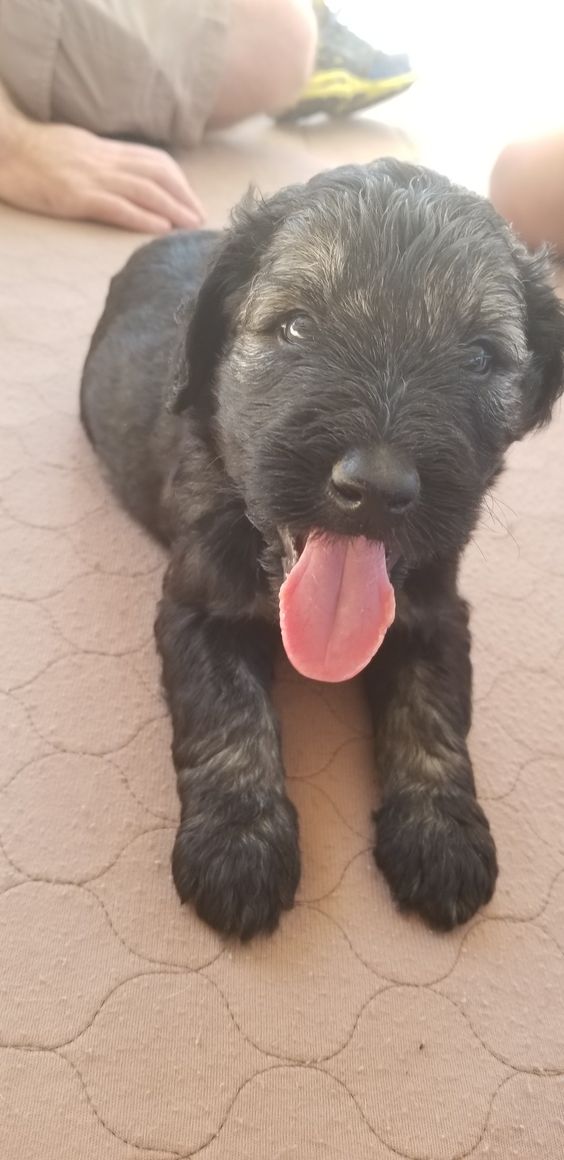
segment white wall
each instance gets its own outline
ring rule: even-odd
[[[564,126],[564,5],[561,0],[531,0],[527,4],[502,0],[468,0],[461,2],[398,0],[388,0],[387,4],[366,0],[343,0],[332,3],[349,25],[383,49],[409,51],[420,78],[409,94],[381,106],[369,116],[401,125],[419,138],[426,162],[477,188],[484,188],[492,160],[504,141]]]

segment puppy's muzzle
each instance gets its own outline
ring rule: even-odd
[[[419,496],[420,488],[419,476],[415,468],[402,453],[390,448],[381,446],[360,448],[350,451],[333,466],[328,490],[332,501],[341,511],[352,517],[364,518],[368,516],[380,518],[383,525],[389,526],[399,520],[413,508]]]

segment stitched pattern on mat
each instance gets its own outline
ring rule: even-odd
[[[0,625],[7,644],[0,660],[0,727],[5,751],[0,771],[0,1154],[13,1160],[135,1160],[261,1160],[294,1156],[315,1160],[462,1160],[466,1158],[560,1160],[564,1152],[564,727],[564,539],[563,419],[511,453],[511,466],[466,558],[462,583],[474,606],[476,710],[472,743],[478,784],[499,846],[501,874],[494,902],[465,929],[441,936],[396,913],[372,859],[370,817],[378,801],[370,730],[360,687],[305,684],[282,661],[275,695],[282,716],[289,788],[300,812],[304,873],[297,904],[273,937],[242,947],[220,939],[177,902],[170,876],[170,854],[178,810],[169,751],[170,734],[152,642],[152,620],[164,556],[117,508],[77,420],[77,385],[88,336],[99,312],[108,280],[137,240],[80,229],[40,222],[30,235],[16,216],[0,242],[0,312],[4,322],[0,376]]]

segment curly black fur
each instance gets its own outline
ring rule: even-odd
[[[382,790],[375,855],[397,901],[443,929],[466,920],[492,896],[497,873],[495,848],[476,794],[466,742],[472,705],[467,607],[457,594],[458,561],[511,442],[548,419],[563,382],[564,317],[548,281],[546,258],[528,254],[486,201],[421,168],[388,159],[369,166],[341,168],[238,208],[226,233],[176,234],[140,249],[114,280],[85,365],[82,387],[82,419],[126,506],[172,549],[155,629],[174,731],[173,753],[181,802],[181,823],[172,860],[177,890],[215,928],[245,937],[276,927],[282,908],[291,907],[299,877],[297,814],[286,796],[278,726],[269,696],[284,548],[278,530],[366,536],[393,545],[398,616],[365,676],[375,725]],[[358,446],[382,447],[418,472],[418,501],[402,516],[363,509],[362,515],[334,506],[327,484],[334,462]],[[280,323],[295,311],[308,314],[314,328],[300,346],[280,342]],[[468,352],[488,352],[479,374]]]

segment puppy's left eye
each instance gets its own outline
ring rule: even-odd
[[[476,344],[468,350],[466,356],[464,364],[465,369],[480,377],[484,377],[489,374],[493,367],[494,361],[494,355],[490,348],[484,344]]]
[[[304,341],[312,335],[313,331],[313,320],[305,314],[295,314],[285,320],[280,326],[279,331],[279,335],[282,340],[291,344],[296,344]]]

